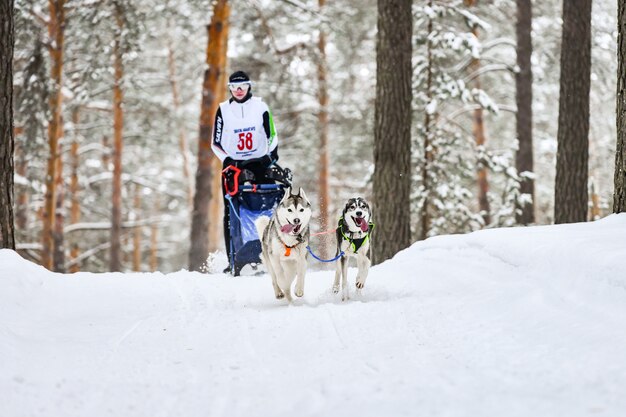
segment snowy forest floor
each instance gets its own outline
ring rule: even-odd
[[[53,274],[7,250],[0,251],[0,416],[92,416],[276,417],[281,416],[622,416],[626,407],[626,213],[583,224],[487,230],[466,235],[436,237],[418,243],[372,270],[363,294],[343,303],[331,291],[333,272],[311,272],[307,277],[304,297],[290,305],[274,299],[268,276],[233,277],[185,272],[166,274]],[[355,270],[350,269],[350,281],[353,286]]]

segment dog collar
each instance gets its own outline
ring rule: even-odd
[[[293,246],[287,246],[287,245],[283,243],[284,249],[285,247],[285,251],[284,255],[285,257],[289,257],[291,253],[291,249],[292,249],[298,245],[299,243]]]
[[[304,239],[301,234],[298,234],[296,238],[297,239],[297,243],[295,245],[289,246],[284,242],[280,235],[281,234],[277,234],[278,238],[283,245],[285,249],[285,251],[284,256],[289,257],[291,253],[291,250],[299,245],[304,242]]]
[[[298,235],[297,240],[299,242],[292,246],[289,246],[284,243],[280,237],[279,238],[283,244],[284,248],[285,248],[285,252],[284,256],[289,257],[291,253],[291,250],[299,245],[304,242],[304,240],[301,235]]]
[[[371,232],[375,226],[375,224],[371,222],[368,222],[368,230],[364,237],[356,239],[348,237],[345,233],[343,227],[345,223],[345,219],[341,216],[338,223],[338,229],[344,240],[348,241],[352,248],[355,254],[369,239]],[[348,231],[349,234],[353,233]]]

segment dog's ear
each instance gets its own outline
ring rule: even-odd
[[[287,187],[285,190],[284,195],[280,203],[282,203],[286,201],[291,195],[291,187]]]
[[[300,186],[298,195],[304,200],[305,200],[308,205],[310,205],[310,202],[307,197],[303,189]]]

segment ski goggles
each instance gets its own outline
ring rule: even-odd
[[[242,82],[228,83],[228,86],[231,91],[235,91],[240,89],[243,91],[248,91],[251,85],[251,82],[247,81],[246,82]]]

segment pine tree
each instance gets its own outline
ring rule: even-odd
[[[114,139],[113,146],[113,168],[111,231],[111,240],[109,266],[110,271],[122,271],[121,249],[122,207],[122,168],[123,134],[124,113],[123,106],[123,87],[122,87],[124,72],[123,55],[124,12],[121,3],[114,1],[113,6],[114,10],[115,30],[113,56],[113,69],[114,75],[113,98],[113,135]]]
[[[72,122],[74,134],[70,150],[70,166],[71,170],[70,185],[70,200],[71,204],[70,213],[70,224],[76,224],[80,221],[81,213],[79,190],[79,176],[80,158],[78,153],[79,149],[79,141],[76,128],[79,124],[79,118],[80,112],[78,108],[72,109]],[[75,238],[70,245],[70,262],[75,261],[78,257],[80,253],[79,241]],[[80,269],[78,262],[69,267],[69,272],[78,272]]]
[[[486,161],[479,159],[477,169],[478,201],[478,206],[485,225],[491,224],[491,210],[488,195],[489,191],[488,168]],[[482,106],[477,106],[473,111],[473,127],[472,129],[477,149],[482,153],[485,153],[486,143],[486,132],[484,120],[484,114]],[[482,65],[479,57],[472,57],[469,67],[470,76],[476,89],[481,89],[480,73]],[[470,20],[471,32],[478,42],[479,36],[479,23],[475,20]],[[464,0],[464,4],[469,7],[476,5],[477,0]]]
[[[23,14],[18,10],[16,17],[17,27],[27,28],[32,37],[28,39],[28,44],[31,48],[27,53],[20,51],[26,56],[24,67],[15,69],[15,73],[23,81],[15,86],[15,122],[21,133],[15,137],[15,173],[24,179],[28,179],[30,184],[44,181],[45,169],[38,169],[38,162],[47,148],[47,144],[43,134],[47,116],[48,88],[48,74],[44,54],[43,36],[40,29],[24,18]],[[33,187],[23,185],[16,187],[16,233],[20,241],[27,242],[40,239],[40,234],[36,227],[38,223],[32,220],[34,210],[30,207],[31,195],[36,194]],[[16,51],[22,49],[16,45]],[[16,37],[16,44],[20,37]]]
[[[211,22],[208,28],[208,43],[206,52],[207,66],[204,76],[200,117],[198,164],[196,176],[196,191],[194,197],[194,207],[192,216],[191,235],[191,245],[189,255],[189,270],[199,271],[206,261],[208,254],[208,222],[220,220],[208,218],[209,203],[212,190],[212,176],[220,174],[213,172],[211,142],[211,135],[216,112],[219,104],[218,90],[227,80],[225,73],[226,56],[230,10],[229,0],[218,0],[214,6]]]
[[[63,95],[62,91],[63,81],[64,50],[65,36],[65,0],[50,0],[49,8],[48,34],[53,43],[49,49],[51,62],[50,75],[52,89],[49,99],[48,141],[49,153],[46,180],[46,187],[43,228],[42,235],[43,243],[41,263],[45,267],[52,270],[53,266],[54,241],[53,230],[56,219],[57,201],[58,197],[56,187],[59,174],[58,171],[61,145],[59,140],[63,137],[62,116]]]
[[[504,155],[495,154],[482,144],[476,142],[471,126],[476,127],[476,109],[486,110],[478,115],[481,120],[485,114],[497,114],[500,108],[483,89],[468,85],[477,75],[489,74],[489,67],[476,67],[476,62],[482,58],[482,46],[473,32],[479,27],[486,33],[489,25],[465,7],[454,4],[444,4],[432,1],[416,8],[416,56],[413,110],[416,114],[414,163],[417,168],[414,180],[417,185],[412,195],[414,215],[418,218],[414,230],[420,240],[442,233],[461,233],[471,231],[485,226],[485,221],[477,207],[476,176],[477,168],[499,174],[491,178],[502,190],[503,199],[498,205],[490,193],[483,193],[483,198],[490,198],[489,202],[493,225],[502,225],[510,223],[513,212],[516,178],[512,172],[510,159]],[[474,65],[475,70],[468,76],[465,69]],[[463,119],[464,114],[473,116]],[[500,64],[496,68],[507,68]]]
[[[13,120],[13,72],[12,68],[14,49],[14,20],[13,16],[14,10],[13,0],[0,0],[0,131],[0,248],[15,249],[15,239],[13,209],[13,192],[14,170],[13,161],[14,143]]]
[[[558,143],[555,188],[555,223],[583,222],[587,220],[588,195],[589,100],[591,65],[591,0],[582,0],[572,1],[564,0],[563,5],[563,21],[561,53],[561,72],[558,129],[557,137]]]
[[[317,64],[318,92],[318,117],[320,137],[319,156],[319,173],[318,184],[319,206],[320,229],[325,232],[329,226],[330,183],[329,179],[330,175],[329,112],[328,79],[327,57],[326,50],[327,36],[323,26],[319,29],[318,42],[318,60]],[[320,245],[319,255],[324,258],[328,258],[328,251],[326,245]],[[324,11],[326,0],[318,0],[319,10]]]
[[[374,262],[379,263],[391,258],[399,251],[409,246],[411,242],[410,223],[411,156],[411,126],[412,30],[413,26],[412,9],[412,0],[378,0],[377,66],[377,75],[374,141],[374,159],[375,169],[373,179],[374,196],[377,224],[376,241],[373,254]]]
[[[533,158],[532,113],[532,85],[533,81],[531,64],[532,46],[531,38],[532,22],[532,7],[531,0],[516,0],[517,6],[516,34],[517,38],[517,62],[518,70],[516,74],[516,102],[517,106],[516,121],[516,127],[518,143],[518,150],[516,154],[516,168],[522,179],[520,186],[520,191],[528,200],[519,205],[516,219],[519,224],[527,225],[535,222],[534,209],[534,179],[528,175],[534,171]]]
[[[617,140],[615,166],[614,185],[613,212],[618,213],[626,212],[626,106],[626,33],[626,0],[618,0],[618,47],[617,51],[618,61],[617,102]]]

